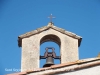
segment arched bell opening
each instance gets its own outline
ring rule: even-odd
[[[43,39],[40,40],[40,44],[45,43],[43,42],[51,41],[57,43],[59,46],[60,48],[61,43],[60,38],[58,36],[51,34],[49,35],[47,35],[41,38]]]
[[[45,36],[40,41],[41,46],[40,46],[40,58],[41,60],[40,60],[40,67],[43,67],[45,64],[48,68],[50,65],[48,64],[48,61],[47,58],[41,59],[41,56],[44,56],[45,58],[46,48],[48,48],[48,53],[50,53],[50,52],[52,53],[52,48],[56,49],[54,51],[56,55],[56,57],[52,59],[54,59],[54,64],[60,64],[60,59],[57,59],[57,58],[60,58],[60,45],[61,45],[61,42],[58,36],[55,35],[47,35]],[[58,56],[58,57],[57,57]],[[50,58],[49,58],[50,59]],[[50,60],[51,61],[51,60]],[[47,65],[46,64],[47,64]],[[53,64],[52,65],[53,65]]]

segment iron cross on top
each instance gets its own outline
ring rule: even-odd
[[[52,14],[47,18],[50,18],[50,22],[52,23],[52,19],[56,17],[51,16],[53,15]]]

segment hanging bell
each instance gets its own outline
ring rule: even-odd
[[[46,51],[44,55],[46,59],[46,65],[45,63],[43,67],[51,67],[49,66],[54,65],[54,58],[56,55],[54,51],[54,48],[53,48],[49,47],[51,48],[46,48]],[[48,52],[48,49],[52,49],[52,52]]]
[[[54,65],[54,59],[51,57],[47,57],[46,60],[46,64],[42,67],[51,67],[49,66]]]

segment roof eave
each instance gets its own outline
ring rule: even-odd
[[[51,24],[48,24],[48,25],[37,29],[30,32],[28,32],[24,34],[19,36],[18,39],[18,46],[21,47],[22,45],[22,39],[36,34],[48,29],[51,28],[62,33],[67,35],[73,38],[78,39],[78,46],[80,46],[82,38],[82,37],[79,36],[71,32],[65,30],[61,28],[55,26]]]

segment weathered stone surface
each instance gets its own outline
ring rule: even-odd
[[[47,36],[50,35],[48,36],[52,36],[55,38],[50,38],[49,40],[56,42],[59,46],[60,44],[60,51],[61,59],[61,63],[63,63],[75,61],[79,59],[78,50],[79,40],[82,38],[70,32],[68,32],[60,28],[58,28],[50,24],[48,26],[41,28],[38,29],[34,31],[26,33],[26,34],[19,36],[19,41],[21,38],[22,46],[22,56],[21,69],[24,70],[28,70],[36,68],[39,68],[39,64],[40,58],[39,59],[40,53],[40,45],[42,40],[42,43],[46,41],[48,41],[48,39],[49,37],[46,37]],[[44,36],[45,37],[47,38],[45,38],[43,41]],[[58,39],[60,40],[55,40]]]
[[[91,58],[79,60],[72,62],[60,64],[49,66],[51,67],[41,68],[35,68],[32,70],[22,72],[10,74],[6,74],[9,75],[27,75],[25,74],[30,75],[79,75],[79,74],[83,75],[87,74],[85,75],[100,75],[99,69],[100,71],[99,67],[100,69],[100,58],[96,57],[95,58]]]
[[[28,32],[24,34],[19,36],[18,39],[18,43],[20,44],[18,44],[20,48],[22,45],[22,39],[30,36],[35,35],[38,33],[42,32],[50,28],[51,28],[57,31],[67,35],[76,39],[78,39],[78,43],[79,41],[78,46],[80,46],[81,40],[83,38],[71,32],[65,30],[61,28],[59,28],[55,26],[51,23],[47,24],[49,25],[36,29],[38,30],[34,30],[30,32]]]
[[[100,68],[100,60],[96,60],[98,61],[86,62],[84,63],[71,65],[58,68],[52,69],[48,69],[41,71],[30,73],[27,75],[100,75],[100,70],[99,72]],[[99,63],[98,65],[94,65],[98,63]]]

